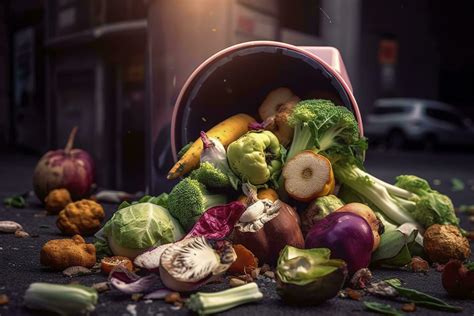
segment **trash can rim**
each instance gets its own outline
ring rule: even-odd
[[[179,107],[186,92],[194,80],[206,67],[217,59],[229,53],[240,49],[257,46],[271,46],[281,48],[290,49],[317,61],[319,63],[332,75],[337,79],[347,93],[356,117],[361,135],[363,135],[363,127],[360,112],[357,103],[350,87],[339,73],[332,68],[318,56],[304,49],[304,48],[281,42],[273,41],[250,41],[237,44],[226,48],[214,54],[203,62],[189,75],[181,89],[174,106],[172,115],[171,126],[171,146],[173,158],[176,162],[178,149],[176,147],[176,139],[175,130],[177,122],[177,116]]]

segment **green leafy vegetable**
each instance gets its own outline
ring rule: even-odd
[[[416,223],[422,227],[426,228],[436,223],[441,224],[449,224],[458,225],[459,221],[455,215],[453,205],[450,198],[430,188],[428,183],[424,179],[411,175],[403,175],[398,177],[394,186],[374,177],[353,164],[341,162],[334,167],[336,178],[345,185],[349,187],[367,200],[392,221],[400,225],[409,222]]]
[[[25,306],[29,308],[54,312],[60,315],[79,315],[88,314],[94,310],[98,300],[98,294],[96,290],[92,288],[80,285],[62,285],[46,283],[32,283],[27,290],[24,297]]]
[[[26,206],[26,202],[23,196],[19,195],[16,196],[8,197],[4,199],[4,205],[8,207],[20,208],[24,208]]]
[[[460,205],[458,209],[459,209],[460,213],[461,212],[473,213],[474,215],[474,205],[469,205],[464,204]]]
[[[461,307],[451,305],[447,303],[442,300],[419,291],[409,288],[401,287],[401,283],[399,279],[389,279],[384,281],[387,283],[395,289],[396,289],[399,295],[420,306],[437,310],[441,310],[453,312],[457,312],[462,311]]]
[[[452,178],[451,181],[451,190],[454,192],[463,191],[465,189],[465,185],[463,181],[461,179],[457,178]]]
[[[127,201],[124,201],[119,205],[118,210],[120,210],[129,206],[134,205],[140,203],[144,203],[148,202],[165,208],[168,209],[168,195],[167,193],[163,193],[158,196],[155,197],[148,195],[143,196],[140,200],[131,202],[131,203]]]
[[[346,108],[342,106],[337,106],[329,100],[317,99],[300,101],[294,109],[289,119],[289,124],[294,127],[294,134],[292,143],[287,155],[287,161],[303,150],[313,150],[318,153],[327,156],[333,162],[340,156],[352,156],[356,158],[361,162],[363,153],[367,147],[366,140],[360,137],[357,122],[351,112]]]
[[[402,267],[409,263],[412,259],[411,248],[418,234],[418,231],[414,225],[410,223],[408,223],[401,226],[402,229],[387,229],[381,236],[380,244],[376,251],[372,255],[372,263],[385,267]]]
[[[376,302],[364,301],[363,303],[367,309],[373,312],[380,313],[380,314],[398,316],[405,315],[394,308],[390,305]]]
[[[148,202],[138,202],[120,209],[113,216],[95,236],[97,239],[95,243],[98,253],[110,254],[109,247],[114,255],[121,255],[133,258],[138,254],[151,247],[173,242],[183,237],[183,231],[180,225],[170,214],[167,210],[161,206]],[[147,197],[141,199],[153,201],[154,197]]]
[[[180,181],[171,191],[168,198],[169,211],[181,224],[186,230],[191,229],[201,215],[208,209],[215,206],[226,204],[226,196],[219,194],[211,194],[204,185],[197,181],[188,177]]]
[[[247,284],[219,292],[209,293],[204,293],[200,292],[191,295],[189,299],[186,303],[187,307],[200,315],[205,315],[212,314],[224,311],[246,303],[256,302],[262,299],[263,295],[260,291],[256,283],[252,282]]]

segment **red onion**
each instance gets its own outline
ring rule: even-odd
[[[371,259],[371,254],[374,242],[373,234],[370,226],[365,219],[352,213],[344,212],[338,212],[330,214],[318,222],[314,224],[306,237],[305,244],[305,248],[329,248],[331,251],[331,258],[343,259],[347,264],[349,273],[352,274],[360,269],[368,267]]]
[[[92,158],[86,151],[79,149],[73,149],[74,138],[78,127],[74,127],[69,136],[67,144],[65,148],[47,152],[39,161],[35,169],[33,177],[33,184],[35,193],[42,203],[44,199],[52,189],[64,188],[68,190],[73,200],[77,200],[87,196],[90,194],[92,184],[94,180],[94,163]]]

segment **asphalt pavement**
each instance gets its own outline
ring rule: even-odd
[[[45,216],[42,207],[34,198],[30,198],[28,207],[24,209],[11,209],[0,205],[0,220],[12,220],[21,223],[25,230],[35,237],[22,239],[16,238],[11,234],[0,234],[0,294],[6,294],[10,300],[9,304],[0,307],[0,315],[46,315],[42,312],[33,312],[23,307],[23,296],[30,283],[39,281],[65,284],[75,281],[88,285],[106,280],[106,275],[97,274],[70,278],[40,266],[39,261],[39,254],[42,244],[51,239],[64,238],[55,227],[55,216]],[[456,206],[464,204],[474,204],[474,153],[430,153],[369,151],[366,160],[366,167],[369,172],[385,180],[392,181],[398,174],[416,174],[429,180],[436,189],[451,196]],[[308,315],[312,314],[327,315],[361,315],[366,313],[361,302],[347,299],[335,298],[317,307],[298,307],[285,305],[279,299],[275,291],[275,282],[265,277],[257,281],[264,295],[263,302],[246,305],[227,311],[224,315]],[[129,295],[123,295],[114,290],[100,294],[98,305],[93,315],[135,315],[146,315],[189,314],[188,310],[184,308],[178,309],[161,301],[132,301]],[[37,157],[9,153],[0,155],[0,201],[10,195],[23,193],[31,190],[31,176]],[[462,306],[464,310],[456,315],[474,315],[474,302],[467,300],[455,300],[448,298],[440,282],[441,274],[432,269],[426,274],[381,269],[373,271],[377,279],[397,277],[405,282],[405,286],[420,290],[448,301],[452,304]],[[419,307],[414,315],[444,315],[445,313]],[[362,300],[383,302],[399,308],[402,304],[365,295]],[[213,291],[226,288],[226,283],[203,286],[202,291]],[[460,179],[465,189],[453,192],[452,179]],[[105,204],[107,218],[111,217],[117,206]],[[462,216],[462,226],[469,230],[473,229],[466,216]],[[91,242],[93,238],[89,237],[87,241]]]

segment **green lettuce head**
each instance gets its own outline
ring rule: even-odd
[[[151,247],[174,242],[182,238],[184,234],[183,230],[177,220],[171,216],[167,209],[159,205],[154,204],[150,202],[145,202],[130,205],[117,211],[113,216],[95,236],[97,240],[95,244],[99,256],[114,254],[133,258]]]

